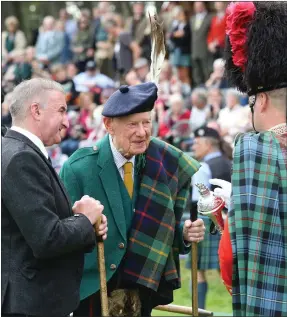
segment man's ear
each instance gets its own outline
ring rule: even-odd
[[[258,98],[258,100],[257,109],[258,109],[260,113],[262,113],[266,111],[268,105],[269,99],[267,94],[263,92],[264,93],[260,93],[257,98]]]
[[[114,134],[113,123],[113,118],[107,117],[103,117],[103,122],[107,131],[110,135],[113,135]]]
[[[39,121],[41,116],[41,111],[40,104],[35,102],[34,102],[29,106],[28,110],[29,109],[32,116],[36,121]]]

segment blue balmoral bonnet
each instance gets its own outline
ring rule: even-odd
[[[155,101],[157,100],[157,86],[151,82],[145,83],[133,86],[122,86],[108,99],[103,108],[102,115],[106,117],[119,117],[126,116],[132,114],[151,111],[153,109]]]

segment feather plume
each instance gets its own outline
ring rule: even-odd
[[[156,14],[152,19],[149,13],[149,17],[151,26],[151,40],[152,44],[151,55],[150,77],[150,81],[155,83],[157,86],[159,79],[159,77],[165,57],[166,54],[164,36],[163,27],[163,23],[160,23],[158,18]]]

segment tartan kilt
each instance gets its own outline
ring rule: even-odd
[[[203,216],[199,216],[199,218],[203,219],[206,228],[204,240],[202,242],[198,243],[198,270],[202,270],[219,269],[219,262],[218,251],[220,239],[221,238],[219,233],[218,232],[214,235],[209,234],[209,229],[211,224],[211,220],[207,217]],[[186,263],[186,268],[191,268],[191,254],[190,254]]]

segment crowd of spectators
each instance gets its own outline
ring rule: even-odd
[[[34,46],[29,44],[16,17],[10,16],[5,19],[5,30],[2,34],[2,126],[11,127],[11,119],[9,108],[9,101],[13,87],[26,79],[37,77],[51,78],[62,84],[65,90],[70,126],[61,145],[50,147],[49,152],[54,166],[58,170],[66,159],[79,147],[91,145],[105,135],[101,114],[103,104],[121,84],[134,85],[148,81],[151,45],[150,38],[150,25],[145,3],[136,2],[132,4],[132,16],[125,20],[118,12],[113,12],[113,6],[108,2],[98,2],[92,10],[82,9],[80,17],[76,20],[70,16],[65,8],[60,10],[58,17],[46,16],[39,27]],[[248,99],[230,86],[224,77],[224,68],[223,53],[225,34],[225,2],[215,2],[211,4],[212,11],[208,11],[205,2],[194,2],[192,15],[187,15],[183,7],[175,2],[164,2],[159,15],[163,22],[166,41],[167,54],[160,76],[158,97],[153,114],[153,134],[187,151],[191,151],[192,141],[192,133],[201,126],[208,125],[218,131],[226,143],[231,146],[236,133],[249,131],[251,127],[249,110],[246,106]]]

